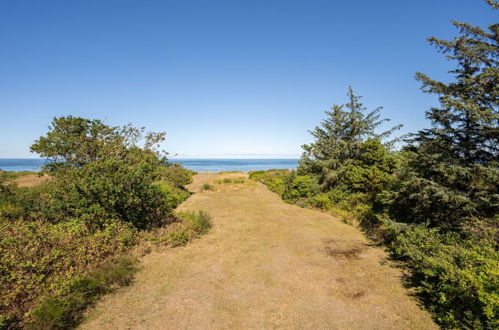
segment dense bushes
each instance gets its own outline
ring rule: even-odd
[[[164,139],[162,134],[144,133],[143,129],[138,129],[128,126],[121,128],[108,126],[97,120],[70,117],[54,118],[53,126],[47,135],[39,139],[32,145],[31,149],[52,160],[45,166],[45,170],[51,175],[51,179],[45,216],[52,221],[80,221],[93,228],[100,228],[108,221],[118,220],[128,222],[137,228],[147,228],[167,219],[169,213],[172,209],[167,201],[167,195],[156,182],[160,179],[162,165],[166,164],[153,147]]]
[[[491,229],[487,234],[482,232],[483,224],[477,226],[481,232],[479,236],[471,234],[464,236],[460,233],[454,232],[443,232],[437,228],[429,228],[421,225],[413,226],[391,222],[387,222],[383,227],[385,234],[391,236],[389,243],[392,252],[396,257],[405,261],[412,271],[411,279],[418,289],[420,295],[437,317],[438,322],[448,328],[494,328],[497,324],[497,316],[499,312],[499,278],[498,274],[499,254],[497,250],[497,232]]]
[[[163,140],[163,134],[147,133],[129,125],[122,128],[108,126],[97,120],[69,117],[55,118],[49,133],[35,142],[31,149],[49,159],[44,171],[51,178],[37,186],[22,189],[11,183],[12,174],[0,173],[0,301],[0,327],[67,328],[76,325],[85,307],[117,286],[129,283],[134,270],[134,259],[128,255],[135,244],[145,241],[173,246],[183,244],[204,232],[209,227],[209,218],[205,213],[174,215],[173,210],[190,195],[184,186],[191,182],[193,172],[167,162],[156,150],[157,144]]]
[[[93,266],[114,255],[118,255],[126,251],[134,242],[135,230],[123,222],[108,223],[102,230],[91,232],[84,226],[67,223],[54,224],[41,220],[0,220],[0,290],[2,294],[0,298],[0,315],[4,315],[4,322],[17,323],[23,320],[25,313],[29,310],[36,299],[50,292],[57,293],[65,288],[74,276],[80,276]]]

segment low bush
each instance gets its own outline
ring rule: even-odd
[[[211,217],[207,212],[203,211],[196,212],[180,212],[177,216],[181,219],[197,234],[204,234],[211,226]]]
[[[175,221],[168,226],[155,229],[151,231],[143,232],[139,233],[139,235],[143,241],[150,242],[157,246],[179,246],[183,245],[205,233],[211,226],[211,218],[205,211],[199,211],[197,212],[179,212],[175,217]]]
[[[330,210],[332,208],[332,204],[330,199],[328,195],[324,193],[323,193],[310,197],[311,207],[312,205],[312,207],[324,210]]]
[[[109,257],[122,254],[130,248],[135,241],[135,229],[122,222],[109,223],[102,229],[91,233],[85,227],[78,223],[53,224],[45,221],[8,220],[4,219],[0,221],[0,290],[2,294],[0,298],[0,313],[8,323],[14,326],[21,324],[24,318],[24,314],[32,308],[34,303],[43,296],[57,294],[65,290],[73,278],[80,276],[93,267]]]
[[[174,164],[171,166],[161,167],[160,171],[161,175],[161,179],[159,183],[166,200],[166,204],[168,209],[173,209],[183,202],[189,197],[191,193],[185,188],[185,185],[192,183],[192,177],[195,172],[192,171],[185,168],[179,164]]]
[[[106,262],[87,274],[71,281],[63,291],[58,294],[49,295],[43,298],[28,315],[27,328],[36,329],[68,329],[76,327],[81,319],[85,308],[92,304],[101,296],[112,291],[118,287],[124,286],[130,284],[136,269],[137,260],[130,257],[121,257]]]
[[[385,235],[390,236],[389,245],[394,256],[405,261],[412,271],[411,279],[421,297],[437,317],[437,321],[446,328],[492,329],[496,327],[499,321],[499,275],[498,271],[499,257],[497,250],[497,228],[490,227],[489,233],[485,234],[481,231],[480,236],[464,236],[455,232],[442,233],[437,228],[430,228],[420,225],[409,225],[393,222],[388,222],[384,225]]]
[[[215,189],[215,188],[212,184],[206,183],[202,185],[201,190],[202,191],[214,191]]]
[[[268,186],[270,190],[282,196],[286,190],[286,185],[285,183],[288,179],[290,175],[290,171],[286,170],[270,170],[266,171],[249,171],[249,178],[255,181],[261,182]]]
[[[168,165],[161,167],[160,172],[161,182],[166,183],[176,188],[185,189],[184,186],[188,185],[188,184],[192,183],[192,177],[196,172],[187,169],[180,164],[176,163],[168,163]]]

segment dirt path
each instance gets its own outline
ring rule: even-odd
[[[426,312],[422,311],[401,284],[399,270],[385,263],[385,253],[379,249],[371,247],[358,229],[342,223],[328,214],[287,204],[263,186],[246,180],[244,184],[215,184],[217,191],[199,192],[202,184],[226,177],[247,177],[241,174],[199,174],[189,188],[196,193],[180,207],[191,210],[204,209],[212,215],[214,226],[208,234],[184,247],[147,255],[133,285],[103,299],[91,313],[82,329],[260,329],[283,328],[306,329],[430,329],[436,327]]]

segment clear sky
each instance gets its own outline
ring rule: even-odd
[[[413,77],[416,70],[444,80],[450,65],[424,40],[431,35],[450,39],[457,33],[450,20],[459,20],[483,26],[496,22],[498,17],[482,0],[350,1],[286,0],[205,1],[129,0],[0,0],[0,158],[33,157],[28,146],[46,131],[52,117],[66,115],[103,119],[109,125],[120,125],[128,122],[154,130],[167,132],[166,151],[188,157],[287,157],[300,155],[300,145],[311,141],[307,131],[317,125],[332,104],[345,102],[347,87],[351,84],[369,107],[384,105],[384,115],[396,123],[406,124],[403,132],[415,131],[428,125],[423,112],[436,103],[436,97],[423,94]]]

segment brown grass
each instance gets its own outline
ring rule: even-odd
[[[214,192],[194,194],[181,206],[181,210],[206,210],[213,218],[213,227],[209,233],[187,246],[162,252],[154,252],[144,257],[134,285],[103,299],[81,327],[87,329],[268,329],[274,328],[299,329],[429,329],[437,328],[427,313],[421,310],[401,283],[401,271],[386,262],[386,254],[378,248],[373,248],[357,228],[343,223],[329,214],[284,203],[279,197],[260,184],[245,184],[220,184],[220,189]],[[190,186],[190,191],[199,192],[203,184],[229,177],[246,178],[245,174],[198,174]]]
[[[37,174],[26,174],[28,175],[23,175],[16,178],[11,181],[15,183],[20,187],[30,187],[38,185],[48,180],[49,178],[47,175],[41,176]]]

